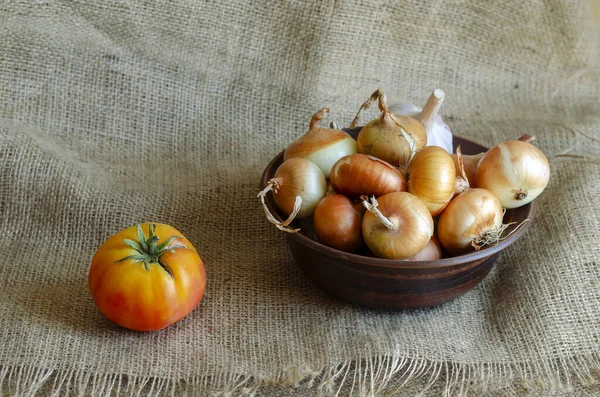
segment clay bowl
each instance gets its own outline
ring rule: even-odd
[[[289,247],[296,263],[319,287],[339,298],[364,307],[395,309],[421,308],[437,305],[457,297],[469,291],[485,278],[504,249],[513,243],[523,235],[531,222],[525,222],[507,238],[495,245],[481,250],[458,256],[432,261],[410,261],[381,259],[366,250],[355,253],[347,253],[324,245],[314,240],[311,220],[301,220],[295,224],[303,229],[295,234],[286,234]],[[533,220],[535,208],[534,202],[519,208],[507,210],[504,217],[504,223],[516,222],[504,232],[509,233],[525,219]],[[487,148],[471,141],[455,136],[454,141],[455,150],[459,144],[464,154],[476,154],[487,150]],[[268,164],[260,180],[260,189],[264,188],[283,160],[283,151]],[[268,208],[280,220],[285,219],[275,206],[270,193],[266,201]],[[356,139],[360,128],[346,131]]]

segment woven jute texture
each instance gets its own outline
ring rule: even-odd
[[[598,395],[600,388],[600,37],[584,2],[567,0],[394,2],[390,1],[140,1],[7,1],[0,6],[0,395],[52,394],[59,395],[198,395],[221,394],[294,395],[416,395]],[[362,102],[378,87],[386,92],[389,103],[409,101],[421,106],[435,87],[447,92],[441,113],[455,134],[489,146],[530,132],[550,161],[552,179],[537,201],[537,213],[525,236],[504,252],[487,278],[468,294],[432,309],[401,311],[368,310],[339,301],[318,289],[294,264],[282,233],[266,221],[257,198],[259,174],[273,157],[306,130],[312,113],[325,106],[331,106],[330,120],[347,127]],[[93,252],[112,234],[144,220],[176,226],[195,246],[205,263],[208,279],[205,299],[187,318],[160,332],[141,333],[121,329],[104,318],[95,306],[87,286],[87,272]]]

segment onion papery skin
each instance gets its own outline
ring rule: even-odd
[[[442,212],[454,195],[456,176],[456,169],[451,155],[443,148],[436,146],[428,146],[417,152],[408,167],[408,176],[407,189],[409,193],[413,194],[423,201],[433,216]]]
[[[304,158],[314,163],[319,167],[326,178],[329,178],[332,166],[341,158],[347,155],[357,153],[357,143],[350,135],[343,131],[339,130],[318,127],[308,131],[305,135],[290,144],[284,152],[284,161],[292,158],[299,157]]]
[[[388,193],[400,191],[406,191],[406,182],[404,176],[399,170],[382,160],[363,154],[353,154],[342,158],[333,166],[330,178],[331,185],[336,192],[351,197],[357,197],[361,195],[373,196],[378,197]]]
[[[479,162],[485,153],[481,153],[474,155],[468,155],[462,154],[462,159],[466,176],[470,187],[472,188],[477,187],[475,183],[476,172]],[[459,170],[458,158],[457,154],[452,154],[453,159],[457,174],[457,177],[461,177]]]
[[[427,207],[415,196],[406,192],[394,192],[378,198],[378,210],[395,225],[396,230],[389,230],[373,213],[366,211],[363,217],[362,229],[364,240],[371,251],[378,257],[389,259],[405,259],[417,254],[427,245],[433,233],[434,225],[433,220]]]
[[[363,244],[362,233],[362,213],[354,205],[350,199],[345,196],[338,194],[333,194],[322,199],[316,207],[314,215],[314,223],[315,233],[319,240],[326,245],[343,251],[350,252],[356,251]]]
[[[502,227],[503,209],[501,203],[490,191],[480,188],[472,188],[458,195],[450,202],[439,218],[437,226],[437,236],[444,249],[453,254],[463,254],[474,250],[472,243],[475,239],[491,231],[498,230]]]
[[[516,208],[527,204],[533,200],[544,190],[548,183],[550,174],[548,161],[544,154],[536,147],[529,143],[515,140],[502,143],[488,150],[479,162],[475,179],[475,186],[487,189],[498,198],[504,208]]]
[[[326,180],[319,167],[310,161],[303,158],[292,158],[283,162],[276,172],[271,180],[275,182],[273,199],[277,207],[287,215],[291,214],[293,210],[295,201],[297,196],[302,197],[302,204],[296,218],[299,219],[312,215],[319,202],[325,195],[327,188]]]
[[[406,260],[411,261],[430,261],[442,259],[443,255],[443,251],[441,245],[435,235],[430,238],[430,239],[426,246],[417,254],[406,259]]]
[[[357,138],[357,145],[358,153],[370,155],[381,159],[395,166],[406,165],[412,157],[413,151],[419,150],[426,145],[427,141],[426,131],[420,122],[412,118],[405,116],[395,116],[389,111],[383,113],[381,117],[373,120],[366,124],[361,130]]]

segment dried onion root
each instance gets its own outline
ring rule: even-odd
[[[290,233],[295,233],[300,230],[288,227],[294,219],[307,217],[313,214],[318,203],[326,195],[327,185],[324,175],[317,165],[303,158],[291,158],[283,163],[276,171],[273,178],[268,181],[267,185],[258,195],[267,219],[280,230]],[[280,223],[270,212],[265,202],[265,197],[269,191],[272,191],[275,204],[288,218]]]

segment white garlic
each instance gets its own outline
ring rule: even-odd
[[[444,99],[445,93],[440,89],[436,89],[429,98],[423,109],[411,103],[402,103],[390,106],[390,110],[395,114],[414,118],[420,121],[423,125],[427,133],[427,146],[440,146],[451,154],[453,153],[452,134],[451,130],[438,113],[438,111]]]

